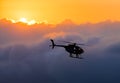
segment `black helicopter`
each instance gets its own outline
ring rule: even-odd
[[[70,57],[74,58],[84,59],[82,57],[78,57],[83,53],[84,53],[84,50],[79,46],[77,45],[83,45],[85,44],[81,44],[73,43],[64,41],[62,42],[71,43],[67,45],[58,45],[54,43],[53,39],[50,39],[50,40],[52,43],[53,44],[49,46],[53,46],[52,47],[53,50],[55,46],[57,47],[61,47],[65,48],[66,51],[70,53]],[[77,56],[75,57],[71,54],[75,54]]]

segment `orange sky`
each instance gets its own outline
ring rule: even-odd
[[[34,19],[40,22],[43,21],[48,21],[50,23],[58,23],[66,19],[70,19],[77,23],[93,22],[91,23],[107,20],[111,20],[116,21],[114,20],[120,21],[120,0],[0,0],[0,19],[5,18],[13,19],[17,20],[24,17],[24,18],[28,18],[26,19],[30,20]]]

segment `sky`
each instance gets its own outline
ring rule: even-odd
[[[0,83],[120,83],[120,42],[120,13],[119,8],[120,10],[119,0],[61,0],[0,0]],[[59,40],[71,42],[82,43],[86,44],[88,46],[80,46],[84,51],[84,53],[80,55],[84,58],[82,59],[73,58],[69,57],[69,53],[63,48],[56,47],[53,49],[48,46],[52,44],[51,43],[50,39],[54,40],[55,44],[68,45],[67,43],[61,42]]]
[[[95,23],[107,20],[118,21],[120,20],[120,10],[119,12],[120,4],[119,6],[120,2],[119,0],[73,0],[75,1],[71,0],[19,0],[21,1],[15,0],[0,0],[0,9],[1,15],[0,13],[0,18],[6,18],[18,20],[23,17],[28,19],[29,20],[33,19],[39,22],[43,22],[46,21],[53,24],[59,23],[64,20],[66,19],[70,19],[76,23],[78,24],[90,22],[91,23]]]

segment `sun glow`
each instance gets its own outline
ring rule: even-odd
[[[20,18],[18,22],[27,23],[25,24],[32,25],[36,23],[36,21],[34,20],[29,20],[29,21],[25,18]]]
[[[46,20],[39,22],[33,19],[31,20],[27,20],[27,18],[20,18],[19,20],[9,19],[11,18],[6,18],[6,20],[8,20],[12,22],[13,23],[18,23],[19,22],[24,23],[28,25],[40,24],[41,23],[48,24],[48,21]]]
[[[19,21],[24,23],[28,23],[27,19],[25,18],[20,18],[20,20]]]

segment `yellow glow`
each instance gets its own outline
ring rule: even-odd
[[[36,23],[36,21],[34,20],[32,20],[28,22],[28,25],[31,25]]]

